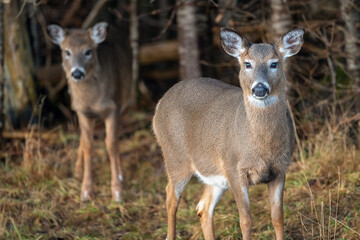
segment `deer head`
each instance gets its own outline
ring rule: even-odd
[[[284,61],[289,57],[294,55],[299,52],[303,43],[303,36],[304,32],[303,28],[298,28],[289,32],[283,36],[274,44],[253,44],[249,42],[239,34],[232,30],[225,28],[221,28],[221,45],[228,54],[238,59],[241,68],[239,76],[241,86],[243,89],[245,98],[253,105],[260,107],[266,107],[275,103],[278,99],[279,95],[285,87]]]
[[[95,69],[98,64],[96,49],[99,44],[104,41],[106,37],[108,24],[105,22],[99,22],[94,27],[84,30],[80,29],[74,30],[70,30],[64,29],[57,25],[50,25],[47,27],[52,41],[61,47],[62,53],[63,67],[68,79],[71,79],[76,82],[83,80]]]

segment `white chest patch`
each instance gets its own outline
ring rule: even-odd
[[[271,105],[272,105],[277,102],[278,98],[277,96],[269,96],[264,99],[257,99],[253,96],[252,95],[248,95],[248,99],[251,105],[255,106],[259,108],[265,108]]]
[[[201,175],[198,171],[196,171],[195,176],[197,176],[200,181],[205,184],[223,189],[228,189],[229,187],[227,180],[224,176],[220,175],[215,175],[205,176]]]

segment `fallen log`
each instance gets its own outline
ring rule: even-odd
[[[178,41],[176,40],[171,40],[167,41],[156,43],[141,46],[140,51],[140,64],[143,65],[147,65],[163,61],[177,61],[179,56],[178,51]]]

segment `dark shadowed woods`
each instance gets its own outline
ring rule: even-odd
[[[157,100],[176,82],[201,76],[216,78],[238,86],[239,64],[220,49],[220,27],[233,28],[251,42],[275,42],[280,36],[298,26],[305,27],[304,44],[299,54],[288,60],[286,67],[288,102],[296,124],[296,148],[286,182],[284,200],[285,232],[286,239],[360,239],[360,134],[360,3],[354,0],[285,0],[208,0],[126,0],[122,1],[106,0],[41,1],[2,0],[0,6],[0,239],[165,239],[166,232],[165,188],[167,181],[160,149],[153,136],[151,122]],[[109,32],[118,32],[114,42],[126,50],[131,66],[131,81],[124,83],[130,90],[127,100],[127,111],[122,115],[119,143],[125,181],[122,203],[111,202],[110,185],[110,171],[104,138],[104,124],[98,123],[95,129],[95,146],[93,151],[94,199],[85,203],[80,201],[81,183],[74,179],[73,172],[79,144],[79,128],[76,115],[72,108],[67,81],[61,66],[61,51],[51,40],[47,32],[47,24],[58,24],[65,28],[88,28],[100,21],[106,21],[110,24]],[[203,239],[201,228],[195,209],[203,188],[194,179],[187,188],[180,203],[177,220],[177,239]],[[254,222],[253,239],[274,239],[274,233],[270,218],[270,206],[265,185],[250,188],[251,210]],[[241,239],[238,213],[233,195],[228,191],[216,207],[214,221],[216,236],[220,239]]]

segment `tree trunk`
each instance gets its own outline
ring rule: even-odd
[[[4,73],[4,34],[3,15],[3,4],[4,4],[1,0],[0,5],[0,151],[2,148],[3,140],[4,120],[4,84],[5,80]]]
[[[199,61],[199,54],[197,38],[196,23],[196,11],[195,0],[177,0],[177,4],[178,8],[177,15],[178,37],[179,41],[180,78],[182,80],[192,79],[197,78],[201,76]]]
[[[292,21],[290,12],[286,3],[284,0],[270,0],[271,8],[272,12],[271,13],[271,20],[270,24],[271,24],[269,29],[271,29],[271,37],[273,41],[277,41],[279,39],[286,33],[290,31],[290,28],[292,24]],[[289,75],[290,71],[289,66],[289,60],[285,62],[284,66],[284,70],[286,75]]]
[[[130,5],[130,43],[132,51],[132,80],[130,94],[130,102],[132,107],[136,107],[137,93],[137,86],[139,74],[139,29],[138,25],[137,6],[137,0],[131,0]]]
[[[340,1],[341,5],[341,15],[345,25],[347,31],[345,33],[345,44],[346,60],[346,64],[347,70],[352,80],[353,89],[356,91],[355,94],[356,96],[360,95],[359,91],[360,89],[360,61],[359,63],[360,55],[360,48],[357,42],[360,38],[360,34],[356,27],[360,20],[360,13],[355,8],[356,4],[360,5],[355,1],[349,0],[344,0]],[[355,101],[356,105],[357,111],[360,111],[360,97],[356,97]]]
[[[5,56],[4,54],[5,66],[4,70],[5,72],[5,107],[7,114],[15,127],[20,127],[20,119],[26,124],[30,117],[32,110],[36,103],[36,93],[34,79],[34,68],[31,53],[31,49],[25,19],[25,11],[20,12],[20,6],[19,1],[14,0],[7,4],[4,5],[4,32]]]
[[[278,40],[281,36],[289,31],[292,24],[292,21],[290,13],[287,5],[285,1],[281,0],[270,0],[271,9],[272,11],[271,16],[270,29],[272,29],[271,34],[271,36],[274,41]]]

